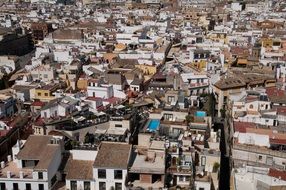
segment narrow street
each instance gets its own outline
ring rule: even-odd
[[[229,147],[228,149],[226,138],[227,140],[227,134],[224,134],[228,131],[226,131],[223,123],[221,122],[216,122],[214,126],[215,129],[220,129],[221,131],[220,149],[221,153],[220,170],[219,189],[222,190],[229,190],[230,188],[230,171],[229,154]]]

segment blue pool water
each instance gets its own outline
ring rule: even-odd
[[[196,117],[205,117],[206,116],[206,112],[202,111],[196,111],[195,114]]]
[[[156,119],[151,119],[148,125],[148,128],[146,128],[150,131],[156,131],[158,128],[160,124],[160,120]]]

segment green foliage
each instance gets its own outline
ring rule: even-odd
[[[187,122],[188,123],[192,122],[193,120],[194,122],[194,116],[190,115],[186,115],[185,119]]]
[[[215,162],[213,166],[213,172],[217,172],[220,166],[221,165],[217,162]]]

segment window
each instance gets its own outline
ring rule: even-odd
[[[37,93],[38,96],[42,96],[41,95],[40,91],[39,93]]]
[[[48,75],[46,74],[44,74],[44,78],[48,78]]]
[[[167,98],[168,103],[173,102],[175,101],[175,97],[173,96],[168,96],[168,100]]]
[[[167,120],[172,120],[173,118],[173,114],[164,114],[164,119]]]
[[[4,183],[0,183],[0,190],[6,190],[6,184]]]
[[[121,128],[123,126],[120,124],[115,124],[115,127],[117,127]]]
[[[13,190],[18,190],[19,188],[18,187],[18,183],[13,183]]]
[[[51,184],[52,186],[56,183],[57,179],[57,177],[58,176],[54,175],[51,180]]]
[[[48,96],[48,93],[45,93],[45,96]]]
[[[85,181],[84,184],[84,190],[90,190],[90,182],[89,181]]]
[[[31,184],[30,183],[26,183],[26,190],[31,190]]]
[[[203,156],[201,158],[201,165],[204,166],[206,165],[206,158],[207,157]]]
[[[32,74],[32,78],[35,79],[39,78],[38,77],[38,75],[36,74]]]
[[[98,169],[98,178],[102,178],[105,179],[106,177],[106,170],[100,169]]]
[[[205,189],[200,187],[199,190],[203,190]]]
[[[115,190],[122,190],[122,183],[115,183]]]
[[[184,177],[183,176],[179,176],[179,181],[182,182],[184,181]]]
[[[259,155],[258,159],[261,160],[262,160],[262,155]]]
[[[122,179],[122,170],[114,170],[114,179]]]
[[[104,182],[99,182],[99,189],[102,190],[106,190],[106,183]]]
[[[43,179],[43,173],[42,172],[38,172],[38,179]]]
[[[253,109],[253,105],[251,104],[250,103],[249,109]]]
[[[77,181],[71,181],[70,184],[71,190],[77,190]]]
[[[39,184],[38,186],[39,190],[44,190],[44,184]]]

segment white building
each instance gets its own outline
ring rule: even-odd
[[[101,145],[94,163],[93,176],[95,180],[96,185],[96,189],[105,190],[113,189],[120,190],[126,189],[126,184],[125,184],[128,172],[128,168],[130,160],[131,149],[131,145],[124,143],[118,143],[103,142]]]
[[[278,175],[284,172],[282,171],[277,170],[273,169],[256,167],[248,166],[245,167],[237,168],[234,173],[234,179],[233,177],[234,185],[236,190],[242,190],[249,189],[247,190],[266,189],[283,189],[286,185],[286,183],[284,175]]]
[[[23,145],[20,141],[13,147],[12,153],[13,155],[8,156],[8,163],[1,162],[0,188],[7,190],[30,190],[34,189],[43,190],[50,190],[56,183],[60,178],[58,171],[61,162],[62,156],[62,149],[63,151],[62,141],[59,137],[47,136],[37,136],[31,135]]]
[[[93,177],[93,164],[95,159],[98,152],[99,151],[93,150],[71,150],[70,152],[71,154],[65,169],[66,174],[67,172],[66,179],[66,189],[72,190],[83,189],[95,190],[95,181]]]
[[[63,117],[68,115],[69,114],[70,114],[76,110],[76,106],[77,106],[79,102],[80,101],[76,99],[71,97],[65,96],[67,97],[52,100],[46,105],[42,108],[41,113],[41,117],[43,118],[47,118],[61,116]]]
[[[112,85],[98,85],[97,82],[93,80],[89,80],[87,89],[87,93],[89,97],[97,97],[101,98],[106,99],[110,98],[114,96],[113,88]]]

